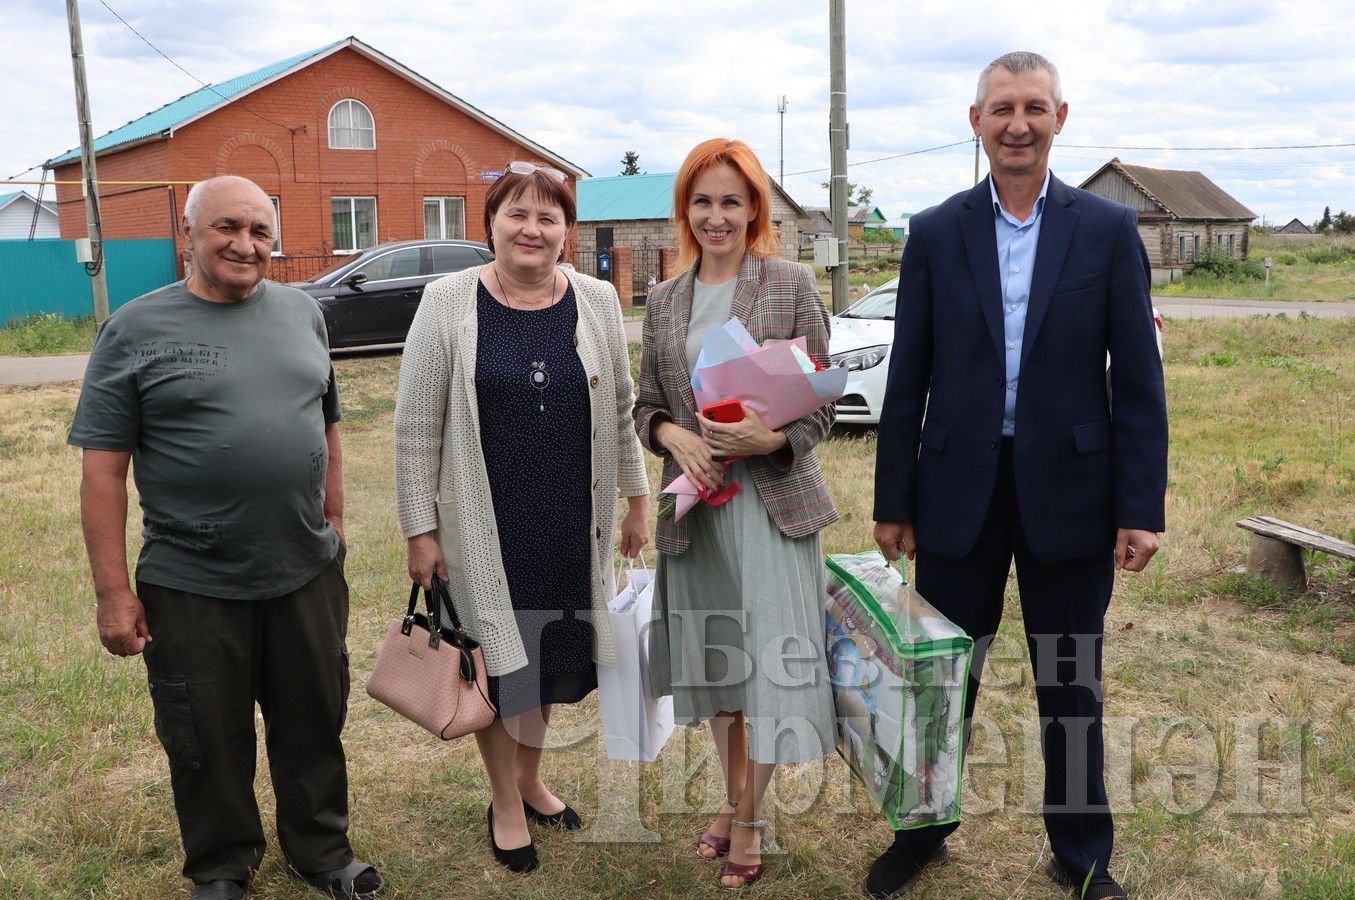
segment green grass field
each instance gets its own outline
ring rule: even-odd
[[[1192,272],[1181,281],[1157,289],[1154,295],[1278,301],[1355,301],[1355,239],[1340,236],[1300,238],[1251,233],[1248,252],[1249,260],[1255,262],[1258,276],[1264,272],[1263,262],[1268,256],[1272,261],[1269,287],[1263,278],[1220,279],[1203,272]]]
[[[0,356],[33,356],[75,353],[87,353],[92,346],[95,333],[92,316],[70,319],[54,313],[45,313],[26,317],[12,322],[0,330]]]
[[[1234,572],[1245,557],[1248,536],[1232,522],[1258,511],[1346,537],[1355,522],[1355,320],[1174,321],[1167,332],[1166,370],[1172,427],[1167,535],[1147,573],[1119,577],[1107,624],[1105,668],[1109,783],[1117,814],[1115,871],[1136,898],[1350,898],[1355,893],[1355,573],[1341,560],[1314,559],[1310,590],[1288,598]],[[398,357],[344,358],[336,362],[344,394],[353,685],[346,739],[350,765],[352,836],[359,855],[380,865],[396,898],[481,897],[524,898],[717,897],[717,868],[696,858],[692,843],[720,801],[713,748],[704,731],[678,731],[656,764],[644,767],[602,761],[595,700],[560,710],[553,733],[566,745],[546,756],[545,776],[598,829],[587,842],[537,832],[544,865],[534,876],[510,876],[493,862],[484,835],[488,783],[470,740],[441,745],[362,693],[382,633],[405,599],[404,553],[394,509],[391,432]],[[72,384],[0,390],[0,767],[0,898],[131,898],[187,896],[165,761],[154,736],[142,662],[111,657],[99,647],[77,509],[79,453],[63,443],[78,391]],[[1048,852],[1038,811],[1040,781],[1033,696],[1014,597],[1007,618],[991,654],[965,786],[965,824],[952,839],[953,860],[929,874],[914,895],[922,898],[1063,897],[1041,873]],[[775,785],[777,854],[750,895],[765,898],[856,897],[866,868],[890,836],[837,759],[784,770]],[[829,553],[869,546],[873,431],[834,434],[819,451],[843,519],[823,536]],[[287,875],[274,842],[250,893],[259,898],[318,897]],[[261,753],[258,791],[266,823],[274,805]],[[655,842],[598,841],[649,829]]]

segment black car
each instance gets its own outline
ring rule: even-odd
[[[426,284],[441,276],[492,261],[493,255],[484,243],[461,240],[417,240],[383,244],[346,258],[311,281],[293,283],[296,287],[316,298],[323,312],[331,349],[375,344],[404,342]]]

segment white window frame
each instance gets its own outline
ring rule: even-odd
[[[436,235],[429,235],[425,226],[424,239],[465,239],[466,231],[466,198],[462,196],[450,195],[446,196],[425,196],[422,200],[426,218],[426,211],[430,203],[436,203],[438,207],[439,232],[446,232],[447,201],[458,201],[460,206],[460,235],[450,235],[443,233]]]
[[[330,149],[343,150],[374,150],[376,146],[375,118],[370,109],[360,101],[352,98],[344,98],[334,104],[327,117],[328,145]],[[370,145],[347,145],[336,143],[336,130],[343,130],[358,139],[364,134],[370,134]],[[370,127],[354,124],[352,111],[355,107],[360,108],[371,122]],[[335,125],[335,117],[342,106],[348,115],[348,124]]]
[[[1178,234],[1178,262],[1183,263],[1187,261],[1187,251],[1188,247],[1187,242],[1187,235],[1183,234]]]
[[[349,211],[350,227],[355,243],[357,238],[356,213],[356,201],[369,199],[372,203],[372,243],[365,247],[341,248],[337,246],[337,235],[331,233],[331,238],[336,239],[336,244],[333,250],[333,255],[351,255],[377,246],[379,241],[378,205],[376,196],[366,195],[336,195],[330,197],[331,209],[331,230],[332,232],[333,206],[334,201],[349,201]]]
[[[280,197],[271,194],[269,198],[273,206],[274,214],[275,237],[271,256],[276,257],[283,256],[281,226]]]
[[[1230,233],[1228,236],[1228,254],[1230,258],[1235,257],[1235,241],[1236,235]]]
[[[1193,245],[1192,260],[1197,260],[1201,250],[1202,244],[1201,236],[1197,234],[1193,236]]]

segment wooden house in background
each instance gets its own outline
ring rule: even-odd
[[[1310,227],[1297,218],[1293,218],[1287,224],[1275,228],[1273,233],[1277,234],[1300,235],[1311,235],[1315,233]]]
[[[1206,248],[1212,247],[1232,257],[1246,259],[1249,228],[1256,215],[1198,171],[1158,169],[1122,163],[1117,156],[1080,184],[1082,188],[1129,206],[1137,211],[1139,229],[1149,256],[1154,285],[1177,280],[1194,266],[1195,261]]]

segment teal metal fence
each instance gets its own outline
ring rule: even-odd
[[[60,240],[0,240],[0,328],[17,319],[40,313],[57,313],[70,318],[93,314],[91,279],[76,259],[75,242]],[[113,240],[104,242],[110,311],[136,297],[177,280],[174,240],[169,239]]]

